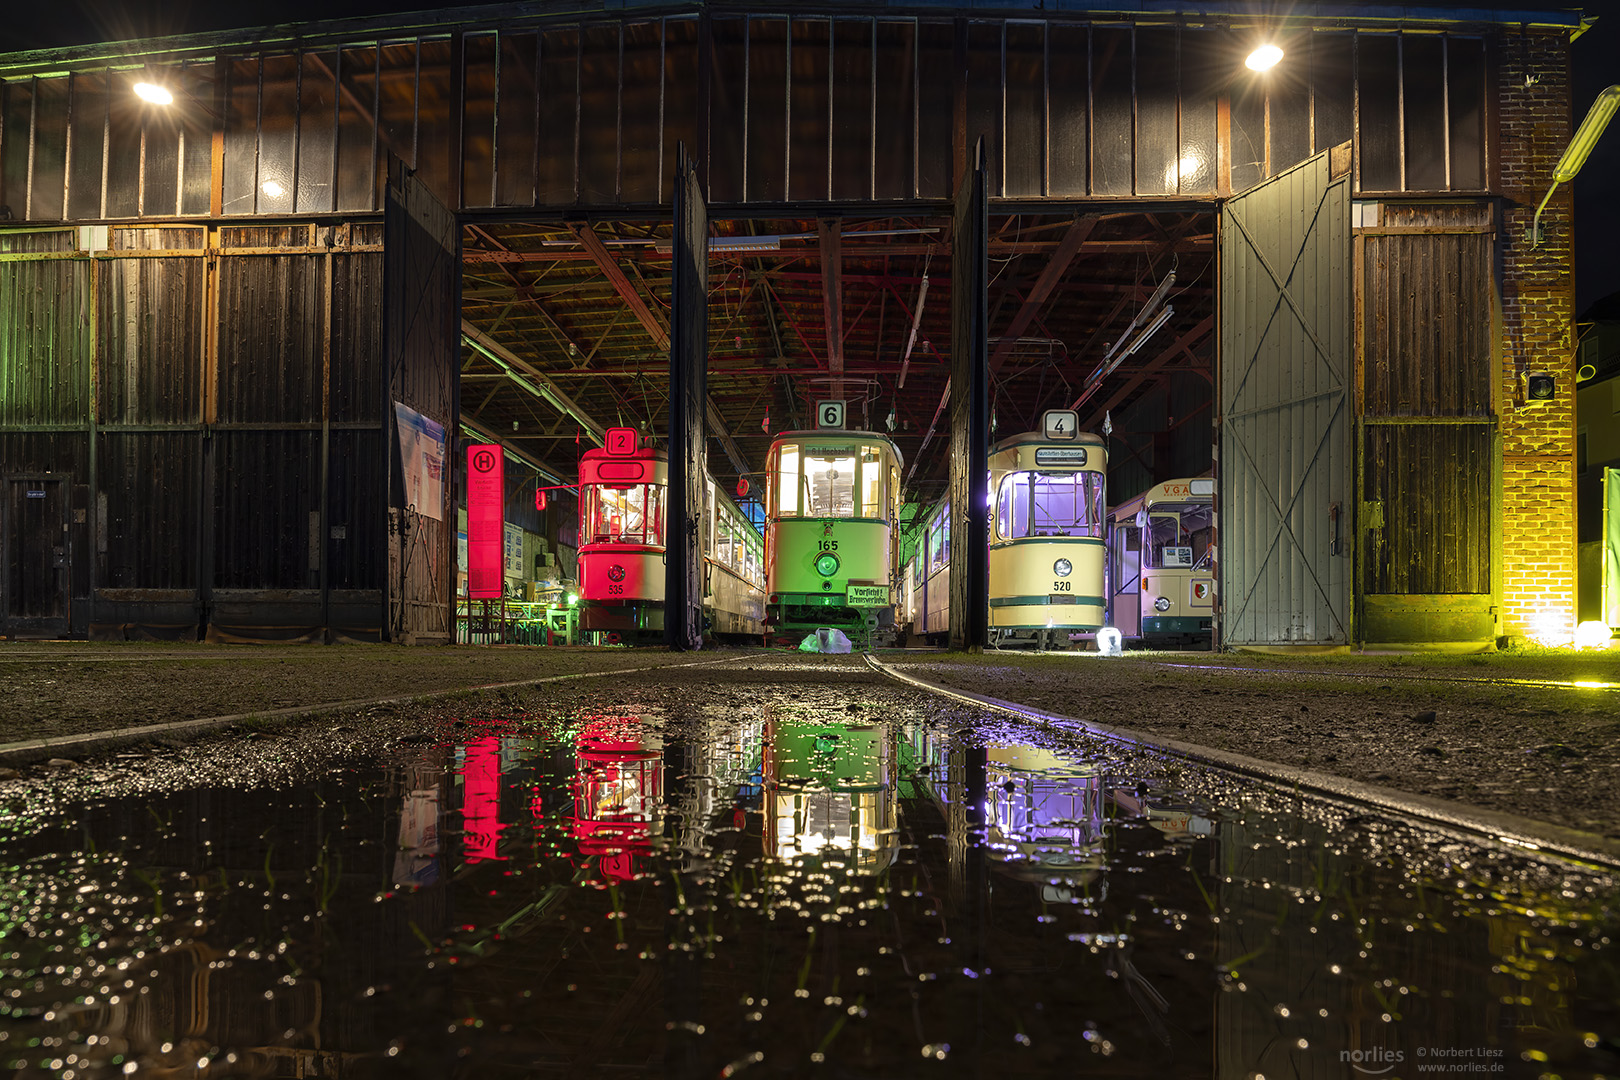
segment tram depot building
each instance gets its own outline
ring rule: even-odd
[[[808,425],[817,399],[846,400],[852,426],[891,432],[904,457],[908,501],[939,499],[970,445],[1031,428],[1046,408],[1077,408],[1086,431],[1109,431],[1110,503],[1174,475],[1217,479],[1218,641],[1238,647],[1570,641],[1576,598],[1572,189],[1559,185],[1529,234],[1572,130],[1570,42],[1584,29],[1578,9],[1298,4],[1267,20],[1234,3],[1124,11],[1076,4],[827,5],[805,14],[726,3],[553,5],[544,1],[0,55],[0,636],[447,641],[454,627],[457,513],[466,443],[506,446],[509,523],[567,550],[579,456],[610,426],[637,426],[729,491],[760,472],[771,433]],[[1284,50],[1269,72],[1243,63],[1260,41]],[[169,91],[166,104],[136,96],[136,83]]]

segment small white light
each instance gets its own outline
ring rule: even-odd
[[[1246,66],[1253,70],[1260,71],[1267,70],[1276,65],[1282,59],[1284,54],[1282,48],[1270,43],[1259,46],[1246,58]]]
[[[1163,612],[1169,609],[1171,602],[1169,598],[1164,596],[1160,596],[1154,600],[1153,606],[1156,611]]]
[[[1612,636],[1611,628],[1604,622],[1592,620],[1582,622],[1576,627],[1574,641],[1577,648],[1591,648],[1604,646],[1609,642]]]
[[[1104,656],[1123,656],[1123,635],[1119,629],[1111,627],[1103,627],[1097,631],[1096,642],[1098,653]]]
[[[281,197],[286,193],[286,189],[277,181],[272,178],[263,182],[261,188],[266,195],[275,198]]]
[[[143,100],[153,104],[166,105],[172,104],[174,99],[172,93],[161,85],[144,82],[140,82],[133,85],[134,93]]]
[[[1059,558],[1053,563],[1053,572],[1058,577],[1068,577],[1072,571],[1072,565],[1069,559]]]

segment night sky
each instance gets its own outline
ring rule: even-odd
[[[279,3],[272,0],[120,0],[18,0],[0,28],[0,52],[199,31],[264,26],[305,20],[374,15],[417,8],[410,0],[293,0]],[[1575,181],[1577,236],[1577,312],[1583,312],[1599,299],[1620,290],[1620,121],[1617,117]],[[1573,51],[1577,87],[1573,121],[1577,125],[1600,90],[1620,77],[1620,0],[1598,0],[1582,5],[1586,13],[1599,15],[1598,24],[1575,43]],[[1521,6],[1496,0],[1482,0],[1470,6],[1500,8]],[[450,3],[446,7],[478,6],[471,3]],[[1524,7],[1542,6],[1531,0]]]

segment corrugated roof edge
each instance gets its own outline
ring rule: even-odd
[[[765,16],[890,15],[986,14],[1136,19],[1212,20],[1247,25],[1258,20],[1243,0],[1216,0],[1190,4],[1177,0],[1098,3],[1090,0],[903,0],[785,7],[762,4],[694,2],[676,3],[604,0],[592,3],[563,2],[499,4],[197,33],[0,54],[0,78],[37,76],[64,69],[200,58],[220,52],[258,52],[270,49],[351,44],[428,34],[633,13],[637,16],[754,13]],[[1581,8],[1417,5],[1365,5],[1337,2],[1299,5],[1286,15],[1264,21],[1277,25],[1331,23],[1337,27],[1409,27],[1509,25],[1578,33],[1582,25]]]

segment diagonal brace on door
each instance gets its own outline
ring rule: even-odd
[[[1294,298],[1289,288],[1307,245],[1302,243],[1297,250],[1286,281],[1276,271],[1243,220],[1242,214],[1231,208],[1229,203],[1226,213],[1228,217],[1243,235],[1249,248],[1276,285],[1279,293],[1278,301],[1258,338],[1255,350],[1248,358],[1243,376],[1235,388],[1231,399],[1234,404],[1241,394],[1259,358],[1260,344],[1264,342],[1282,303],[1286,302],[1294,314],[1297,323],[1309,338],[1333,378],[1342,381],[1342,375],[1335,366],[1333,357],[1318,336],[1301,308]],[[1333,186],[1329,184],[1323,188],[1310,223],[1302,234],[1308,238],[1316,235],[1316,227]]]
[[[1234,432],[1233,441],[1244,456],[1277,516],[1277,527],[1265,556],[1251,579],[1251,587],[1233,620],[1234,624],[1240,623],[1250,604],[1261,579],[1258,570],[1264,569],[1271,561],[1277,550],[1282,535],[1286,533],[1295,549],[1306,555],[1304,546],[1288,525],[1288,520],[1322,456],[1330,435],[1344,410],[1345,401],[1342,397],[1335,405],[1332,414],[1323,426],[1310,461],[1302,471],[1286,510],[1281,507],[1272,491],[1265,484],[1258,465],[1241,436]],[[1347,633],[1331,599],[1316,573],[1314,564],[1307,558],[1304,566],[1326,608],[1333,616],[1336,627],[1341,634]]]

